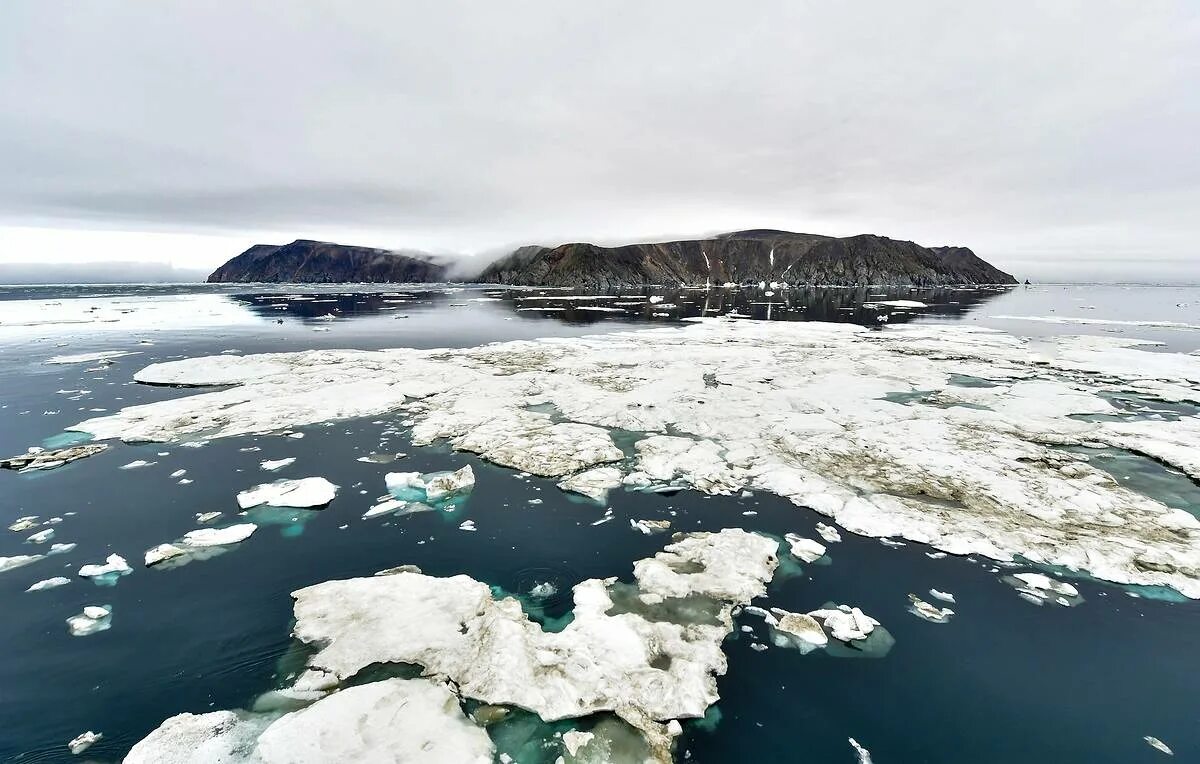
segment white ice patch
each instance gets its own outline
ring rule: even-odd
[[[277,507],[306,508],[321,507],[330,503],[335,497],[339,487],[322,477],[310,477],[293,480],[282,480],[256,486],[237,495],[237,501],[240,508],[247,509],[262,505]]]
[[[710,319],[690,325],[597,336],[510,342],[454,350],[316,351],[241,357],[219,356],[156,364],[137,373],[142,382],[233,387],[134,407],[75,426],[102,439],[161,440],[274,432],[330,420],[404,411],[418,445],[441,440],[501,465],[560,479],[625,458],[609,433],[618,430],[643,433],[634,472],[623,479],[631,488],[689,488],[717,494],[746,489],[775,493],[827,516],[842,529],[862,535],[908,539],[948,553],[1060,566],[1119,583],[1172,587],[1190,597],[1200,598],[1200,521],[1188,513],[1126,489],[1079,456],[1051,446],[1098,444],[1134,449],[1200,475],[1200,424],[1192,416],[1168,423],[1088,421],[1072,416],[1112,410],[1102,394],[1129,389],[1187,398],[1200,383],[1200,355],[1143,351],[1132,341],[1109,337],[1064,337],[1033,342],[998,331],[966,326],[900,326],[878,331],[846,324],[751,322]],[[956,376],[990,379],[997,387],[969,390],[953,382]],[[529,408],[545,404],[556,410],[555,417]]]

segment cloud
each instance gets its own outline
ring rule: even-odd
[[[401,4],[263,1],[217,4],[178,2],[86,4],[47,0],[0,8],[0,88],[9,107],[0,112],[0,225],[208,234],[214,238],[313,236],[374,245],[472,253],[510,243],[625,240],[763,226],[836,234],[876,232],[929,244],[967,244],[1000,266],[1053,263],[1085,277],[1092,267],[1185,269],[1195,259],[1200,195],[1200,9],[1191,4],[1057,3],[1035,8],[1002,3],[835,4],[686,2],[575,4],[554,2]]]

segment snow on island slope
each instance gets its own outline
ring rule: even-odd
[[[98,437],[164,441],[199,434],[210,437],[267,432],[338,418],[404,411],[418,445],[441,439],[493,462],[563,480],[605,464],[621,469],[627,488],[650,488],[667,484],[715,493],[767,490],[819,511],[859,535],[904,537],[948,552],[1060,565],[1119,583],[1169,586],[1200,599],[1200,523],[1192,515],[1130,491],[1077,455],[1054,446],[1105,445],[1137,451],[1200,476],[1200,419],[1089,421],[1074,415],[1121,414],[1102,394],[1123,391],[1168,401],[1200,401],[1200,356],[1145,352],[1126,339],[1074,336],[1036,343],[1002,332],[966,327],[895,327],[879,332],[847,324],[743,322],[712,319],[687,326],[599,336],[507,342],[460,350],[313,351],[243,357],[218,356],[151,365],[135,376],[145,382],[236,387],[133,407],[75,426]],[[609,435],[615,429],[646,433],[631,465]],[[991,387],[961,386],[963,376],[986,381]]]
[[[311,707],[278,718],[228,711],[171,717],[134,748],[125,763],[363,761],[393,745],[411,746],[415,755],[427,739],[438,742],[427,758],[396,758],[387,760],[449,762],[491,761],[491,744],[483,731],[470,725],[445,686],[424,680],[386,680],[329,693],[375,663],[416,663],[435,682],[447,681],[460,698],[528,709],[548,721],[612,712],[644,735],[647,762],[669,762],[678,718],[699,718],[718,697],[715,677],[727,669],[721,644],[733,628],[733,608],[763,594],[776,566],[777,541],[738,529],[680,535],[660,553],[634,563],[635,585],[589,578],[574,587],[575,619],[559,633],[546,632],[526,616],[515,598],[496,599],[487,585],[462,575],[442,579],[411,572],[321,583],[295,592],[295,637],[317,649],[289,692],[294,698],[318,698]],[[584,750],[591,742],[575,741]]]

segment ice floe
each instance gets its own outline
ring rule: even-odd
[[[105,562],[101,564],[88,564],[81,567],[78,572],[79,577],[89,578],[98,585],[105,586],[115,586],[120,577],[127,575],[133,571],[123,557],[117,554],[112,554],[107,557]]]
[[[924,620],[939,624],[947,623],[954,614],[954,611],[948,608],[940,608],[928,602],[923,600],[915,594],[909,594],[908,597],[910,603],[909,612]]]
[[[340,690],[303,709],[278,716],[221,711],[197,715],[187,713],[172,717],[134,746],[124,760],[125,764],[209,764],[213,762],[245,762],[249,764],[296,764],[300,762],[426,762],[433,764],[491,764],[495,749],[486,732],[465,717],[455,696],[444,685],[423,679],[389,679]]]
[[[1159,738],[1152,736],[1146,736],[1142,739],[1151,747],[1167,755],[1173,756],[1174,754],[1173,750]]]
[[[256,531],[258,526],[253,523],[241,523],[223,528],[205,528],[189,531],[180,539],[174,542],[160,544],[146,551],[143,561],[146,567],[159,566],[165,568],[179,567],[193,560],[210,558],[226,550],[221,548],[232,546],[246,540]]]
[[[297,460],[293,457],[274,460],[264,460],[260,462],[260,468],[265,471],[275,471],[291,464]]]
[[[1002,577],[1002,580],[1015,588],[1021,598],[1038,605],[1050,602],[1066,607],[1074,606],[1082,603],[1083,599],[1075,586],[1069,583],[1060,581],[1040,573],[1020,573]]]
[[[103,738],[103,734],[94,732],[89,730],[82,733],[70,741],[67,746],[71,754],[76,755],[81,754]]]
[[[818,542],[790,533],[785,535],[785,540],[789,545],[790,554],[803,562],[808,563],[814,562],[826,554],[826,547]]]
[[[141,382],[232,387],[127,408],[74,426],[101,439],[160,440],[275,432],[328,420],[403,411],[418,445],[440,441],[508,467],[562,479],[604,464],[621,470],[628,488],[688,488],[713,493],[768,491],[820,512],[846,531],[873,537],[904,538],[949,553],[1058,566],[1119,583],[1171,587],[1192,598],[1200,598],[1200,522],[1191,514],[1130,490],[1064,447],[1097,444],[1135,450],[1200,475],[1200,425],[1193,416],[1173,421],[1089,421],[1079,417],[1113,411],[1104,395],[1125,389],[1187,399],[1200,382],[1200,355],[1144,351],[1135,341],[1111,337],[1064,337],[1031,341],[1003,332],[964,326],[894,326],[878,331],[846,324],[745,322],[711,319],[689,325],[599,336],[509,342],[464,349],[305,352],[198,358],[151,365],[135,375]],[[617,430],[641,434],[631,466],[611,437]],[[991,380],[992,388],[967,388],[953,383],[959,376]]]
[[[22,516],[8,526],[8,529],[14,532],[22,532],[39,526],[38,516]]]
[[[60,587],[71,583],[69,578],[58,576],[36,582],[27,588],[25,592],[37,592]]]
[[[644,519],[634,520],[630,519],[630,524],[632,528],[646,535],[650,535],[665,532],[670,529],[671,525],[670,521],[664,520],[654,520]]]
[[[86,444],[54,450],[46,450],[36,446],[24,454],[0,460],[0,468],[16,470],[22,472],[51,469],[105,451],[108,446],[104,444]]]
[[[88,636],[111,628],[112,608],[108,605],[101,606],[91,605],[84,607],[81,613],[66,619],[69,633],[73,636]]]
[[[474,486],[475,478],[472,468],[468,465],[454,471],[446,471],[429,473],[409,472],[385,474],[385,484],[394,498],[406,502],[427,502],[431,504],[451,507],[465,498]],[[379,510],[383,512],[392,510]]]
[[[561,490],[580,494],[589,498],[598,503],[603,503],[607,500],[608,492],[621,485],[623,476],[621,471],[614,467],[597,467],[571,476],[559,482],[558,486]]]
[[[873,764],[870,752],[853,738],[849,738],[848,741],[851,747],[857,755],[858,760],[858,764]]]
[[[323,583],[296,592],[296,637],[319,649],[309,661],[309,668],[345,681],[370,664],[383,662],[420,664],[428,675],[449,677],[462,696],[485,702],[520,705],[549,721],[612,711],[643,732],[660,751],[670,748],[661,721],[700,716],[717,697],[714,676],[726,669],[720,643],[732,629],[731,608],[762,594],[775,566],[775,541],[737,529],[680,536],[662,552],[634,564],[635,587],[590,578],[574,587],[574,620],[560,632],[547,632],[525,615],[516,599],[496,599],[488,586],[463,576],[436,578],[410,573]],[[664,608],[679,614],[670,619],[654,614]]]
[[[816,532],[828,543],[837,543],[842,541],[841,535],[837,529],[824,523],[817,523],[815,527]]]
[[[103,351],[98,352],[68,355],[60,355],[49,358],[43,363],[51,365],[65,365],[96,362],[111,363],[114,359],[127,356],[140,354],[140,351]]]
[[[297,508],[320,507],[329,504],[335,497],[339,487],[322,477],[310,477],[292,480],[281,480],[257,486],[237,494],[237,503],[243,510],[262,505]]]

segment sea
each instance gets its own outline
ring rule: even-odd
[[[55,519],[53,543],[75,543],[74,549],[0,575],[0,762],[119,762],[132,745],[173,714],[245,707],[280,683],[294,653],[290,591],[409,563],[436,577],[463,573],[509,593],[550,581],[559,593],[531,608],[549,624],[569,614],[571,585],[590,577],[631,579],[633,561],[655,554],[669,539],[631,531],[628,518],[670,519],[676,531],[730,528],[813,537],[820,515],[768,494],[711,497],[687,490],[667,495],[615,491],[609,499],[616,521],[595,525],[605,508],[573,499],[550,480],[522,475],[444,446],[414,447],[398,414],[297,428],[303,439],[268,435],[215,439],[202,446],[115,443],[104,453],[43,472],[0,471],[0,557],[46,552],[6,527],[24,515]],[[845,532],[824,565],[798,566],[769,585],[769,605],[804,612],[828,602],[855,604],[884,624],[896,642],[885,655],[855,657],[774,647],[761,619],[743,614],[725,645],[729,670],[717,681],[721,698],[704,718],[685,723],[677,761],[856,763],[851,737],[868,749],[875,764],[1127,764],[1168,760],[1143,738],[1161,738],[1179,762],[1200,761],[1200,602],[1133,595],[1123,588],[1089,580],[1074,580],[1084,600],[1078,607],[1039,607],[1023,600],[978,557],[930,557],[919,543],[894,548]],[[904,323],[983,326],[1036,338],[1085,333],[1148,340],[1150,352],[1200,352],[1200,287],[1125,285],[1037,285],[987,289],[637,289],[622,294],[662,298],[614,310],[613,294],[448,285],[218,285],[0,286],[0,457],[81,441],[70,425],[128,406],[190,394],[195,391],[135,383],[133,373],[154,362],[221,353],[249,354],[323,348],[454,348],[515,339],[576,336],[679,324],[696,317],[730,315],[749,321],[837,321],[884,328]],[[193,530],[198,513],[220,511],[235,517],[237,491],[281,477],[324,476],[342,489],[324,510],[280,510],[258,518],[259,532],[226,554],[168,570],[143,568],[143,551]],[[478,478],[473,493],[452,518],[437,512],[361,520],[381,493],[384,472],[455,470],[469,463]],[[1200,487],[1178,472],[1129,453],[1107,452],[1096,461],[1133,489],[1200,514]],[[909,614],[907,595],[932,589],[953,592],[955,616],[946,624],[932,624]],[[135,568],[111,587],[79,578],[77,570],[116,552]],[[112,606],[111,629],[87,636],[71,636],[65,620],[95,604]],[[105,351],[130,352],[106,364],[46,364],[52,357]],[[105,737],[77,758],[65,744],[86,729]],[[29,584],[55,575],[73,579],[59,588],[27,594]],[[391,465],[357,459],[382,451],[407,454]],[[296,459],[275,474],[261,471],[260,460]],[[458,529],[464,519],[474,520],[476,533]]]

